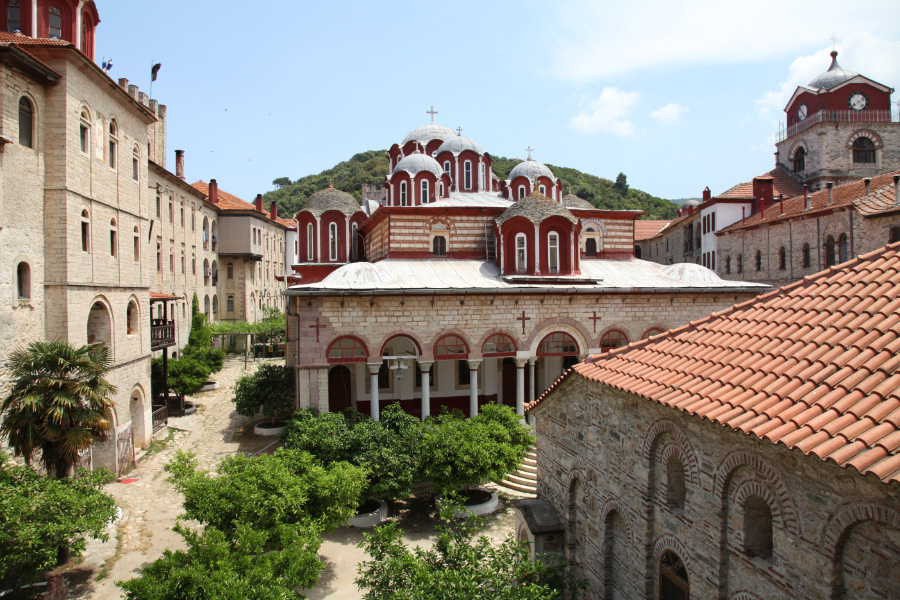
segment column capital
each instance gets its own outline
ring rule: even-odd
[[[465,361],[468,363],[469,368],[473,371],[477,370],[482,363],[484,359],[472,359],[474,360],[469,360]]]
[[[379,363],[367,363],[367,366],[369,370],[370,374],[376,375],[378,374],[383,363],[381,362],[377,362]]]
[[[529,361],[531,359],[523,358],[515,358],[514,360],[517,368],[520,369],[524,369],[524,368]]]
[[[424,372],[430,371],[431,367],[433,366],[434,362],[433,360],[428,360],[424,361],[420,360],[416,362],[419,366],[421,371]]]

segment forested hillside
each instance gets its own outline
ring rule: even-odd
[[[293,215],[301,209],[309,195],[326,187],[332,181],[335,188],[341,189],[359,199],[362,184],[366,183],[380,187],[389,169],[385,149],[359,153],[330,169],[294,180],[287,177],[278,178],[272,183],[278,188],[265,194],[266,204],[275,200],[281,216]],[[628,186],[626,176],[620,172],[615,182],[573,169],[547,164],[553,173],[561,179],[567,193],[571,192],[599,208],[610,209],[635,209],[648,211],[643,219],[674,219],[678,205]],[[493,156],[493,171],[500,179],[504,179],[519,160]]]

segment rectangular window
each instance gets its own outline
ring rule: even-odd
[[[336,223],[331,223],[329,226],[329,236],[330,260],[334,261],[337,260],[338,252],[337,225]]]
[[[81,229],[82,251],[85,252],[89,252],[89,233],[90,235],[89,226],[89,222],[85,221],[81,221]]]
[[[137,182],[138,180],[139,182],[139,160],[137,156],[133,156],[133,180]]]
[[[156,215],[159,219],[161,216],[161,197],[158,192],[156,198]]]
[[[110,168],[115,169],[116,167],[116,156],[117,144],[115,140],[110,139],[109,144],[109,164]]]
[[[516,268],[517,272],[522,273],[526,272],[527,268],[527,260],[526,237],[522,233],[516,236]]]
[[[466,190],[471,190],[472,186],[472,164],[469,160],[464,163],[464,186]]]
[[[115,257],[117,253],[117,234],[116,230],[110,230],[110,252],[112,257]]]
[[[310,261],[314,260],[314,228],[313,224],[308,224],[307,231],[307,260]]]
[[[890,227],[889,239],[889,243],[894,243],[900,241],[900,226]]]
[[[550,233],[548,240],[549,262],[549,269],[551,274],[555,274],[559,273],[558,235],[554,233]]]
[[[180,207],[180,222],[183,229],[185,225],[185,210],[183,204]]]
[[[169,214],[170,222],[174,223],[174,207],[172,202],[169,202]]]
[[[233,279],[233,264],[229,263],[228,263],[226,267],[226,276],[229,280]]]
[[[89,150],[89,127],[82,123],[80,126],[80,148],[82,153],[88,154]]]
[[[134,262],[139,262],[140,256],[140,238],[136,231],[133,240],[133,258]]]
[[[470,370],[467,361],[463,360],[457,360],[457,387],[465,386],[469,386],[471,381],[470,376]]]
[[[227,312],[234,312],[234,296],[230,295],[228,296],[227,297]]]

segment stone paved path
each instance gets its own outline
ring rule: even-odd
[[[172,435],[160,451],[147,453],[128,476],[139,480],[131,484],[111,483],[104,489],[114,497],[123,514],[121,520],[109,528],[110,540],[104,543],[93,541],[79,564],[64,573],[70,582],[70,598],[81,600],[118,600],[123,596],[114,582],[136,577],[141,566],[158,558],[165,549],[179,549],[184,547],[181,537],[171,530],[182,510],[183,497],[175,491],[163,469],[179,449],[196,453],[200,468],[211,469],[224,457],[241,452],[250,454],[264,449],[274,441],[271,437],[256,436],[252,431],[255,420],[238,416],[233,409],[233,387],[240,377],[254,371],[261,362],[249,363],[245,372],[242,359],[228,358],[223,369],[213,377],[220,384],[217,390],[198,394],[193,400],[200,406],[195,414],[170,420]],[[325,536],[320,552],[326,567],[315,589],[303,591],[310,600],[357,600],[363,597],[354,584],[357,563],[367,558],[364,552],[355,546],[362,540],[362,530],[344,527]],[[428,495],[415,497],[416,509],[407,512],[402,522],[406,542],[429,548],[436,536],[434,513],[428,514],[433,501]],[[513,529],[513,511],[507,499],[517,496],[516,492],[499,488],[506,500],[503,509],[489,518],[484,533],[494,539],[503,540]],[[405,506],[401,503],[393,505],[391,510],[401,510]]]

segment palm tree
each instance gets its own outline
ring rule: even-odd
[[[69,475],[81,452],[90,447],[94,441],[106,441],[111,424],[106,415],[114,406],[110,397],[117,389],[105,379],[111,363],[106,345],[84,346],[77,349],[66,341],[33,342],[27,348],[15,350],[8,359],[13,381],[11,394],[0,403],[0,414],[4,415],[0,428],[0,437],[6,437],[17,456],[22,456],[29,465],[37,449],[41,451],[40,459],[47,471],[60,479]]]

